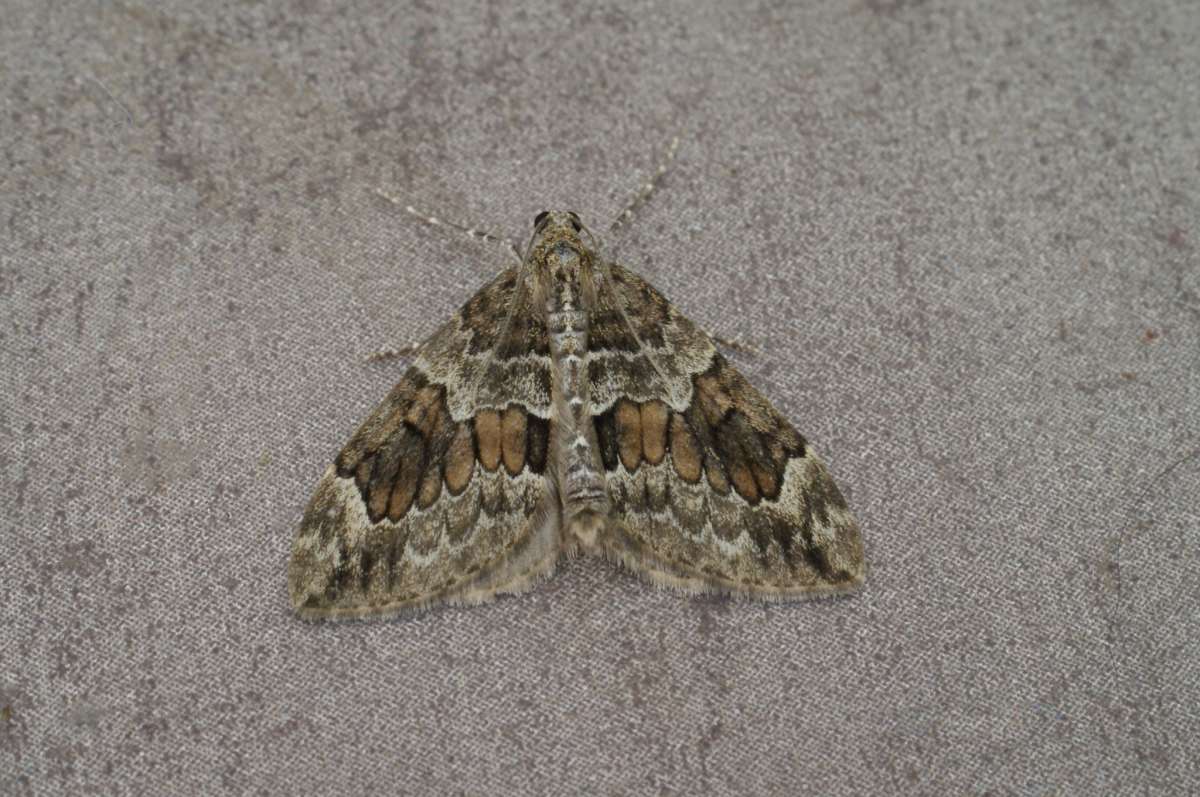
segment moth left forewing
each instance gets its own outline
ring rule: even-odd
[[[444,497],[438,505],[426,511],[416,509],[399,521],[370,521],[356,486],[330,466],[323,477],[306,512],[289,563],[289,588],[296,611],[305,618],[346,617],[400,613],[442,603],[481,603],[501,593],[524,591],[551,565],[558,551],[557,515],[543,478],[523,485],[501,484],[502,475],[481,473],[459,497]],[[486,515],[480,509],[489,503],[489,495],[505,494],[504,507]]]
[[[544,342],[520,313],[529,287],[510,269],[482,289],[420,349],[411,368],[353,436],[321,479],[298,531],[289,566],[289,589],[295,609],[306,618],[394,613],[439,603],[477,603],[503,592],[520,591],[552,566],[559,550],[558,501],[549,470],[549,384]]]
[[[617,397],[608,408],[598,404],[595,420],[614,518],[606,552],[654,581],[692,591],[711,591],[784,599],[848,591],[859,585],[866,574],[858,526],[825,467],[790,423],[715,350],[709,338],[641,278],[617,265],[611,268],[609,301],[620,304],[630,332],[640,341],[640,353],[610,360],[609,370],[638,369],[638,358],[647,357],[658,381],[657,394]],[[605,386],[593,384],[602,395]]]

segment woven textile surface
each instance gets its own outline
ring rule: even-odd
[[[1200,91],[1200,18],[1192,2],[627,3],[4,2],[0,38],[0,794],[1180,794],[1200,791]],[[393,620],[324,624],[297,620],[287,601],[285,566],[299,518],[325,466],[405,367],[366,362],[371,351],[422,340],[506,263],[503,249],[417,220],[375,193],[524,241],[539,210],[569,208],[603,232],[678,134],[679,154],[651,201],[605,245],[710,332],[754,347],[728,357],[818,447],[861,522],[869,571],[863,591],[832,600],[770,605],[661,591],[595,559],[564,560],[554,577],[523,596]]]

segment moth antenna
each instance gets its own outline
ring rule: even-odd
[[[475,239],[491,243],[499,243],[510,254],[515,258],[518,265],[524,261],[513,241],[494,232],[474,226],[460,223],[452,220],[426,213],[410,205],[406,204],[397,197],[386,192],[381,189],[376,188],[374,192],[394,205],[401,207],[409,214],[432,226],[445,226],[462,232]]]
[[[597,251],[601,248],[601,240],[594,234],[589,226],[581,222],[581,234],[586,235],[590,244],[590,248]]]
[[[125,104],[120,101],[109,89],[105,84],[95,77],[91,75],[84,75],[84,79],[98,86],[105,95],[124,112],[128,124],[132,125],[136,123],[133,115]]]
[[[674,158],[680,142],[680,138],[677,134],[672,139],[663,158],[658,164],[649,179],[640,186],[631,200],[613,222],[609,228],[610,233],[614,232],[634,216],[635,212],[641,208],[653,194],[662,178],[668,170]]]

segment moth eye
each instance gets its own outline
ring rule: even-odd
[[[578,215],[573,212],[569,212],[568,214],[570,218],[572,226],[577,233],[581,231],[582,227],[581,221]]]
[[[549,211],[543,211],[536,215],[534,220],[533,225],[535,229],[539,227],[549,214]]]

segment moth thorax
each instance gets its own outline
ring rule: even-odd
[[[595,433],[590,414],[589,385],[587,376],[589,319],[587,298],[579,292],[579,269],[561,266],[561,279],[554,270],[549,273],[552,279],[546,297],[547,324],[553,368],[552,392],[557,411],[556,434],[557,471],[566,519],[605,506],[607,501]]]

